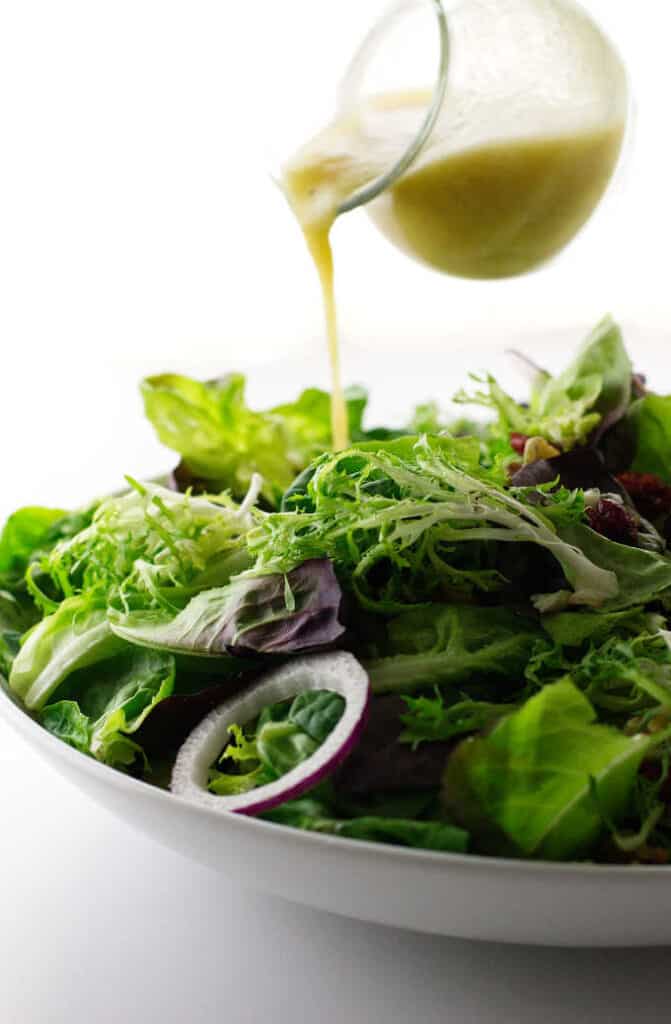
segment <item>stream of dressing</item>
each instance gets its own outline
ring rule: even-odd
[[[438,135],[438,143],[428,146],[411,170],[369,206],[368,211],[381,232],[409,255],[449,275],[479,279],[495,279],[520,275],[538,267],[562,250],[588,220],[605,191],[618,161],[624,134],[624,121],[571,123],[549,135],[534,129],[533,121],[520,118],[515,125],[506,125],[507,110],[490,112],[493,142],[446,131]],[[359,109],[337,119],[299,151],[283,169],[283,187],[302,229],[321,282],[326,320],[332,379],[332,427],[335,451],[348,447],[348,420],[341,379],[334,281],[334,265],[330,234],[341,204],[358,189],[388,171],[412,139],[431,96],[426,91],[375,97]]]

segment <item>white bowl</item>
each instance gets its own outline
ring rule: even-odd
[[[538,863],[418,851],[308,833],[233,814],[224,814],[196,807],[171,794],[117,772],[72,749],[44,730],[0,689],[0,716],[25,739],[27,757],[32,748],[54,769],[126,823],[193,860],[240,882],[303,904],[355,918],[403,928],[458,937],[542,945],[595,946],[663,945],[671,942],[671,867],[628,867]]]
[[[225,815],[195,807],[174,796],[104,766],[66,746],[35,723],[0,687],[0,715],[24,737],[26,744],[64,776],[127,823],[189,858],[250,886],[305,904],[362,920],[450,936],[545,945],[627,946],[671,943],[671,867],[623,867],[547,864],[426,852],[312,834],[235,815]],[[479,345],[469,337],[449,360],[425,358],[409,363],[405,354],[386,353],[382,369],[372,353],[349,354],[349,377],[373,384],[373,421],[394,422],[393,415],[406,415],[411,404],[432,395],[443,400],[465,382],[467,368],[486,367],[510,387],[515,381],[500,346]],[[316,381],[323,361],[316,354],[302,363],[261,368],[249,374],[254,403],[270,403]],[[670,340],[665,333],[629,327],[624,336],[642,371],[655,370],[655,386],[662,389],[671,375],[665,354]],[[562,364],[586,332],[579,329],[547,338],[540,345],[533,334],[505,339],[553,368]]]

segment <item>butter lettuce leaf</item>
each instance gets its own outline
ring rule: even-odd
[[[42,507],[26,507],[19,509],[8,518],[0,535],[0,632],[2,628],[2,623],[13,604],[15,627],[23,632],[40,619],[40,613],[55,608],[55,593],[43,594],[32,583],[33,578],[39,574],[39,564],[59,542],[76,534],[90,523],[95,507],[93,505],[85,509],[72,512]]]
[[[41,507],[25,507],[16,511],[8,518],[0,535],[0,573],[20,574],[24,572],[34,552],[49,544],[50,538],[56,524],[66,516],[66,511]]]
[[[67,677],[78,669],[93,665],[120,652],[126,645],[110,628],[104,603],[85,596],[77,596],[63,601],[57,611],[46,617],[27,634],[12,665],[9,680],[10,687],[31,710],[40,709],[48,702],[54,692]]]
[[[567,860],[587,855],[604,829],[604,811],[611,822],[620,823],[628,808],[640,765],[651,745],[646,736],[629,737],[612,728],[594,723],[596,716],[591,704],[569,679],[548,686],[505,719],[487,735],[465,739],[450,757],[443,784],[443,804],[459,823],[472,832],[481,851],[496,853],[511,853],[540,859]]]
[[[668,483],[671,482],[671,397],[651,393],[633,403],[627,417],[626,427],[631,436],[635,454],[631,468],[634,472],[656,474]]]
[[[304,391],[295,402],[281,405],[265,411],[253,411],[245,401],[245,377],[239,374],[232,374],[217,380],[202,382],[174,374],[165,374],[144,379],[141,388],[146,414],[163,444],[179,454],[190,471],[197,477],[209,482],[211,491],[229,490],[237,498],[244,497],[256,472],[263,477],[263,497],[272,508],[278,506],[284,493],[298,474],[315,458],[331,446],[330,395],[315,388]],[[362,388],[353,388],[347,394],[350,431],[355,438],[361,435],[361,422],[367,399]]]

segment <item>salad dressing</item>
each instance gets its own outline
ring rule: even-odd
[[[624,120],[614,114],[611,123],[572,113],[549,134],[542,127],[542,107],[514,111],[493,101],[484,117],[468,97],[451,97],[434,137],[408,172],[367,207],[373,220],[388,238],[409,255],[444,273],[466,278],[495,279],[528,273],[556,255],[586,223],[605,191],[618,161],[624,133]],[[284,189],[304,234],[321,281],[332,372],[332,420],[334,449],[341,450],[348,445],[347,415],[340,376],[331,230],[342,204],[360,188],[386,172],[410,143],[430,100],[429,92],[415,92],[379,96],[338,118],[297,153],[284,169]]]

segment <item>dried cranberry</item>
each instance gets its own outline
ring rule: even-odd
[[[611,540],[619,543],[633,545],[637,544],[638,534],[637,523],[633,514],[617,502],[606,499],[600,499],[594,508],[587,508],[587,514],[591,528]]]
[[[627,472],[619,475],[618,479],[627,491],[640,514],[645,518],[654,522],[671,515],[671,487],[655,474]]]
[[[510,435],[510,445],[517,454],[524,455],[525,448],[526,444],[529,439],[527,436],[517,432],[512,432]]]

